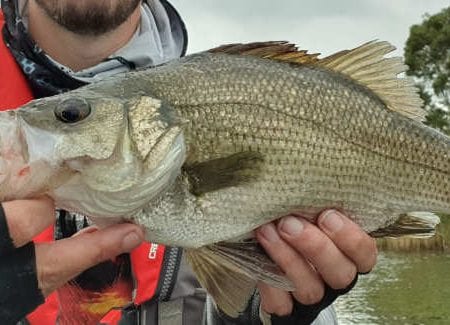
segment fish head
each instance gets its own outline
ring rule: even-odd
[[[137,96],[130,98],[124,98],[113,95],[99,94],[88,89],[81,89],[52,97],[34,101],[18,110],[17,115],[26,147],[26,159],[30,164],[40,161],[51,167],[46,169],[52,174],[47,178],[46,191],[55,201],[57,207],[95,217],[125,217],[130,215],[169,186],[178,175],[184,161],[185,149],[180,121],[173,113],[173,109],[159,100],[146,96]]]

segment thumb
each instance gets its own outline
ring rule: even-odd
[[[111,259],[119,255],[130,251],[142,243],[144,239],[144,232],[140,227],[132,224],[119,224],[94,232],[81,234],[78,236],[60,240],[53,243],[39,244],[36,245],[36,262],[39,287],[45,296],[75,277],[85,270],[98,264],[106,260]]]

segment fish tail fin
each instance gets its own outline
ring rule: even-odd
[[[294,286],[281,272],[275,264],[265,253],[254,240],[239,243],[223,242],[195,249],[190,249],[186,250],[187,259],[191,265],[200,283],[212,297],[220,310],[231,317],[235,318],[246,309],[250,298],[253,294],[258,281],[263,281],[273,286],[287,290],[293,290]]]

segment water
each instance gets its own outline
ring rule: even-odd
[[[346,325],[360,324],[367,325],[387,325],[392,324],[399,325],[425,325],[450,324],[450,253],[397,253],[385,252],[380,254],[376,268],[368,275],[361,276],[355,288],[348,294],[338,299],[335,305],[339,316],[340,323]]]

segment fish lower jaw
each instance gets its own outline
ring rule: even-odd
[[[0,199],[3,201],[17,199],[21,199],[44,195],[54,182],[57,174],[57,169],[56,169],[45,161],[38,161],[31,164],[12,162],[5,162],[4,160],[0,160]]]

